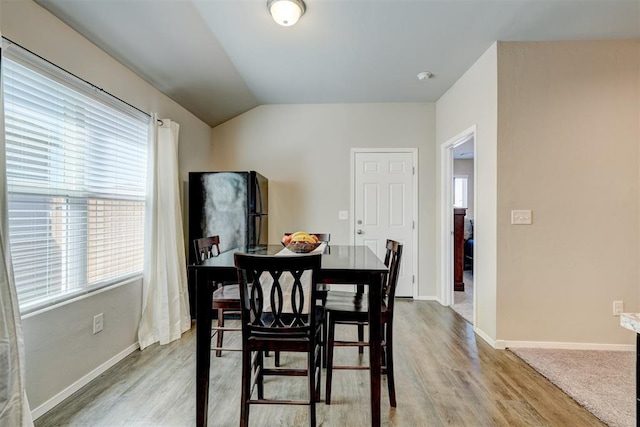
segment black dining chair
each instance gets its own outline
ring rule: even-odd
[[[316,402],[320,400],[321,362],[321,326],[324,319],[324,308],[316,304],[317,285],[321,263],[321,254],[309,254],[294,256],[273,256],[235,253],[235,261],[240,289],[242,334],[242,381],[240,426],[248,426],[250,405],[259,404],[308,405],[310,425],[316,426]],[[308,400],[294,400],[278,398],[267,399],[264,395],[264,376],[306,376],[308,380]],[[308,365],[304,368],[265,367],[264,356],[265,351],[306,353]],[[286,385],[278,387],[278,391],[287,390]],[[252,398],[254,388],[257,396]]]
[[[235,332],[242,330],[238,327],[230,327],[225,325],[225,317],[240,317],[240,296],[238,284],[221,283],[217,283],[212,298],[212,309],[217,315],[217,325],[212,327],[213,334],[216,335],[216,345],[210,349],[215,350],[216,357],[221,357],[223,351],[240,351],[240,348],[230,347],[223,347],[224,331]],[[193,241],[196,254],[197,262],[200,263],[205,260],[220,254],[219,243],[219,235],[196,239]]]
[[[336,325],[356,325],[359,329],[368,324],[368,296],[360,292],[329,291],[325,307],[327,315],[326,364],[327,370],[325,403],[330,405],[331,397],[331,386],[334,369],[368,369],[368,366],[338,366],[333,364],[334,347],[357,347],[361,350],[370,344],[359,334],[357,341],[335,340],[335,333]],[[397,241],[386,240],[386,253],[384,263],[390,269],[383,283],[381,314],[382,356],[381,364],[383,373],[387,375],[390,405],[396,407],[393,349],[393,313],[395,296],[403,245]]]

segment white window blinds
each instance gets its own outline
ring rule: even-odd
[[[142,272],[143,258],[147,148],[149,117],[125,104],[117,101],[32,54],[13,45],[3,51],[2,68],[5,122],[6,158],[9,217],[9,234],[16,285],[23,314],[129,278]]]

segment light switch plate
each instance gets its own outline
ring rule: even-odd
[[[532,224],[532,210],[511,210],[511,224],[518,225],[528,225]]]
[[[349,215],[348,211],[339,211],[338,219],[341,220],[348,220]]]

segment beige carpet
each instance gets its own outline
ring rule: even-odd
[[[635,414],[636,410],[635,395],[635,352],[619,351],[568,350],[519,348],[509,349],[541,374],[601,420],[611,427],[630,427],[636,425]]]

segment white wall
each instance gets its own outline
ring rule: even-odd
[[[625,301],[625,311],[636,312],[640,309],[638,298],[639,218],[639,166],[640,129],[638,122],[640,91],[640,40],[616,41],[532,42],[501,42],[498,46],[499,106],[498,131],[498,336],[506,341],[570,343],[633,344],[635,334],[619,326],[619,318],[612,315],[612,300]],[[510,209],[533,209],[533,224],[529,226],[510,225]]]
[[[350,148],[418,148],[419,164],[419,283],[418,292],[421,297],[435,296],[435,154],[434,137],[435,125],[435,104],[410,103],[406,104],[332,104],[310,105],[267,105],[258,107],[215,128],[213,132],[212,163],[217,170],[257,170],[269,178],[269,242],[279,242],[282,233],[296,229],[330,231],[335,244],[349,244],[349,221],[338,221],[338,210],[350,210]]]
[[[141,281],[138,281],[23,319],[27,376],[27,392],[32,409],[38,409],[36,416],[54,402],[57,394],[74,385],[93,370],[135,345],[137,327],[141,310]],[[184,178],[189,170],[209,169],[211,128],[100,50],[45,10],[29,0],[1,0],[0,29],[2,35],[143,110],[157,112],[163,117],[171,118],[180,124],[180,146],[179,153],[181,174]],[[104,332],[92,335],[93,315],[104,312]]]
[[[439,147],[476,125],[477,129],[475,150],[476,168],[476,206],[474,226],[474,276],[475,280],[476,316],[475,329],[491,343],[497,338],[496,323],[496,270],[497,266],[496,243],[496,218],[497,158],[496,154],[497,142],[497,45],[493,44],[474,64],[436,103],[436,143]],[[438,201],[438,213],[442,210],[439,205],[440,195],[440,164],[438,163],[437,177]],[[438,284],[443,280],[443,272],[438,268]],[[442,218],[438,215],[438,224],[442,224]]]

